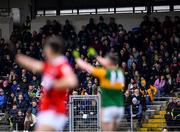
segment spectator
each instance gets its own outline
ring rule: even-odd
[[[3,89],[0,89],[0,108],[1,112],[4,112],[6,103],[6,95],[5,97]]]
[[[16,120],[18,113],[17,105],[15,104],[13,104],[12,109],[11,108],[9,112],[11,123],[12,121],[13,129],[14,130],[16,130],[16,125],[17,121],[16,123],[17,120]]]
[[[33,114],[32,113],[30,109],[29,109],[26,114],[26,116],[24,122],[24,129],[25,131],[29,131],[33,130],[33,128],[36,122],[36,116]]]
[[[51,25],[51,21],[49,20],[47,20],[46,23],[47,24],[42,27],[43,34],[48,35],[49,34],[49,30],[50,30],[52,26]]]
[[[114,32],[113,32],[110,38],[110,44],[111,48],[116,48],[116,47],[118,44],[118,37],[116,33]]]
[[[4,93],[6,96],[10,93],[11,89],[8,81],[6,79],[4,82],[3,80],[3,85],[2,90],[3,88]]]
[[[151,85],[150,85],[147,91],[148,94],[151,102],[155,101],[154,100],[154,98],[158,91],[157,92],[157,88]]]
[[[38,111],[37,102],[35,99],[33,100],[32,101],[32,109],[31,107],[32,111],[32,114],[36,116],[37,116]]]
[[[148,16],[147,15],[143,17],[143,20],[140,25],[141,29],[146,33],[148,33],[152,25],[152,22],[150,21]]]
[[[159,76],[159,79],[158,77],[154,83],[154,86],[157,87],[158,91],[158,96],[159,98],[161,94],[162,95],[163,90],[164,92],[165,80],[164,75],[160,75],[162,76]]]
[[[109,32],[116,32],[117,30],[117,25],[115,21],[115,18],[111,17],[110,20],[108,27],[109,27]]]
[[[164,94],[167,95],[172,91],[174,90],[173,87],[173,82],[172,78],[170,74],[166,74],[166,82],[164,90]]]
[[[35,86],[35,88],[38,88],[39,84],[40,84],[39,81],[35,75],[32,77],[31,85]]]
[[[143,113],[142,109],[142,105],[141,105],[139,100],[135,97],[132,99],[132,109],[133,115],[132,116],[133,118],[137,118],[138,120],[138,125],[140,126],[141,125],[142,115],[142,111]]]
[[[99,80],[95,79],[93,84],[92,87],[92,95],[97,95],[99,91],[100,87],[99,89],[98,82],[98,81]]]
[[[134,56],[132,55],[131,54],[128,60],[128,64],[127,62],[128,66],[128,69],[131,69],[132,65],[134,61]]]
[[[180,118],[179,119],[180,115],[180,102],[177,97],[173,97],[172,100],[168,105],[166,110],[166,114],[165,116],[167,125],[170,131],[178,131],[180,130],[179,127],[180,126],[179,122]]]
[[[128,90],[124,93],[125,97],[125,114],[127,114],[127,117],[126,118],[128,122],[130,122],[131,116],[130,106],[132,103],[132,98],[130,92]]]
[[[31,28],[31,21],[29,16],[27,16],[25,21],[23,25],[24,31],[30,30]]]
[[[24,129],[24,120],[25,120],[23,112],[19,110],[16,118],[17,128],[18,126],[18,131],[23,131]]]
[[[180,69],[176,76],[176,86],[179,87],[180,87]]]
[[[18,81],[14,80],[12,86],[11,85],[11,90],[14,94],[16,92],[18,85],[17,86],[17,82]]]
[[[90,36],[95,30],[96,32],[97,28],[97,27],[95,23],[94,24],[94,20],[95,19],[91,18],[90,17],[89,22],[86,27],[86,30]]]
[[[21,94],[18,95],[17,103],[18,109],[22,111],[22,112],[26,112],[27,108],[28,108],[28,104],[27,103],[24,99],[23,95]]]
[[[10,72],[10,73],[8,81],[11,83],[18,78],[17,77],[17,76],[13,70]]]
[[[144,104],[149,105],[154,101],[154,97],[157,93],[158,92],[156,87],[155,87],[151,85],[146,84],[146,81],[143,79],[141,79],[141,85],[140,90],[142,95],[146,101],[147,102]]]
[[[171,113],[172,111],[175,107],[177,103],[177,98],[175,97],[173,97],[171,102],[167,105],[165,118],[166,120],[167,126],[171,126],[170,127],[174,125],[172,119]],[[171,130],[172,130],[172,128],[168,129]]]
[[[180,126],[180,100],[177,100],[177,103],[173,109],[172,108],[171,114],[173,121],[173,126]],[[179,131],[180,129],[180,128],[175,128],[175,131]]]
[[[65,22],[65,24],[63,28],[63,36],[66,40],[67,39],[69,38],[69,34],[71,34],[71,31],[74,31],[74,29],[72,25],[71,25],[69,20],[67,19]]]
[[[13,93],[11,93],[10,96],[7,97],[7,107],[6,105],[7,110],[11,109],[12,108],[14,103],[16,100],[15,94]]]
[[[14,103],[12,107],[12,110],[11,108],[9,113],[11,117],[15,117],[16,116],[18,112],[17,105]]]
[[[61,25],[58,21],[54,20],[52,22],[52,29],[53,33],[57,34],[56,35],[62,32],[60,31],[62,30],[61,27]]]

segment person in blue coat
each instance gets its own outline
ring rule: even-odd
[[[0,89],[0,109],[3,113],[6,103],[6,95],[5,97],[3,89]]]

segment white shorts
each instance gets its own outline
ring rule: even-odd
[[[61,114],[54,112],[56,111],[51,110],[47,110],[47,111],[40,112],[37,118],[37,127],[42,125],[46,125],[52,127],[57,131],[61,131],[63,130],[68,119],[66,115],[65,114]]]
[[[102,122],[105,123],[111,123],[115,122],[119,124],[122,119],[124,116],[124,107],[121,107],[112,106],[108,107],[102,108],[102,115],[101,119],[102,117]]]

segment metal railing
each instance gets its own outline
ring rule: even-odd
[[[74,96],[70,96],[69,105],[69,131],[99,131],[101,130],[100,117],[100,101],[99,96],[85,96],[78,95]]]

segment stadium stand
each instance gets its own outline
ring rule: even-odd
[[[133,129],[136,131],[161,131],[166,128],[170,130],[179,130],[180,110],[179,112],[180,100],[176,97],[180,97],[180,54],[179,50],[180,46],[180,17],[176,15],[173,19],[167,15],[162,23],[156,18],[151,18],[147,16],[143,16],[143,21],[139,24],[139,28],[135,27],[130,31],[126,31],[122,25],[117,23],[113,17],[109,18],[109,22],[104,20],[104,19],[101,15],[97,24],[92,18],[89,19],[89,23],[78,32],[75,31],[73,26],[68,19],[66,20],[64,25],[55,20],[47,20],[47,23],[41,27],[39,32],[34,31],[32,34],[30,31],[30,21],[28,17],[23,27],[23,30],[14,29],[11,35],[10,40],[15,44],[16,52],[18,53],[22,53],[40,60],[43,60],[43,56],[42,49],[44,40],[47,36],[56,34],[57,35],[63,36],[66,42],[66,49],[65,53],[76,73],[80,82],[78,88],[69,93],[73,95],[80,95],[84,96],[89,95],[96,95],[101,92],[98,80],[86,73],[77,69],[72,56],[72,49],[78,49],[82,55],[81,58],[96,66],[100,65],[96,61],[88,57],[86,50],[88,47],[92,47],[97,50],[99,55],[103,56],[109,51],[118,53],[120,58],[119,66],[123,69],[126,79],[126,85],[124,90],[126,111],[126,115],[122,124],[122,126],[119,126],[119,130],[129,130],[131,125],[131,115],[133,118]],[[1,114],[0,123],[4,125],[0,130],[4,130],[6,128],[13,130],[32,130],[36,122],[35,117],[38,111],[38,107],[37,107],[39,99],[42,95],[42,88],[40,84],[40,76],[27,71],[18,66],[14,60],[14,56],[8,52],[8,43],[2,38],[0,42],[0,105]],[[132,109],[133,114],[130,113]]]

